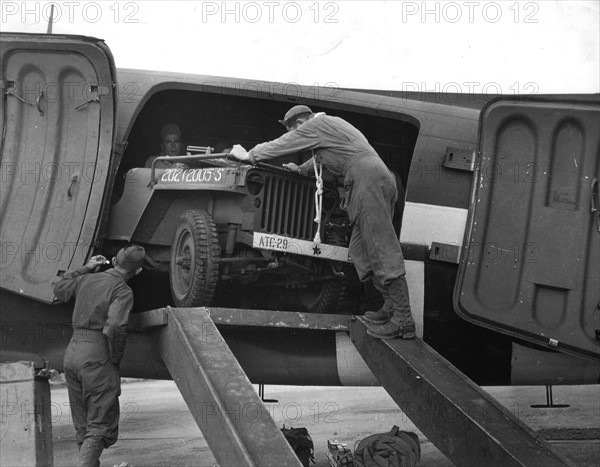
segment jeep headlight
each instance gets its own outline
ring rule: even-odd
[[[246,182],[246,186],[250,194],[255,196],[259,194],[262,190],[265,184],[263,177],[260,173],[253,172],[247,175]]]

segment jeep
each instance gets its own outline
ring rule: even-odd
[[[188,147],[188,155],[168,159],[186,163],[182,168],[156,169],[155,164],[166,157],[156,159],[151,168],[131,168],[125,175],[123,194],[110,211],[105,249],[115,251],[125,242],[134,241],[143,245],[155,270],[169,276],[170,290],[173,303],[179,307],[209,306],[213,301],[218,284],[223,291],[223,300],[216,304],[228,303],[227,298],[234,291],[240,292],[244,286],[267,287],[287,299],[276,306],[298,307],[309,312],[335,312],[345,295],[347,278],[343,268],[348,262],[348,223],[344,212],[339,208],[340,198],[335,185],[325,184],[322,194],[322,211],[320,225],[316,221],[315,179],[295,174],[277,166],[261,163],[255,166],[232,160],[226,153],[214,154],[211,147]],[[318,224],[320,239],[315,239]]]

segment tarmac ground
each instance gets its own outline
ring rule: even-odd
[[[382,387],[322,387],[266,386],[265,398],[279,400],[265,405],[278,426],[307,427],[315,445],[315,467],[329,466],[326,456],[328,439],[334,439],[347,444],[352,451],[356,442],[374,433],[387,432],[395,425],[418,434],[422,451],[419,466],[445,467],[454,465],[422,434],[398,408]],[[151,466],[214,466],[215,459],[173,381],[124,380],[120,399],[121,417],[119,442],[102,453],[101,466],[112,466],[126,462],[132,467]],[[569,404],[567,408],[532,408],[531,404],[543,404],[547,401],[544,387],[489,387],[483,388],[546,440],[558,451],[578,466],[600,467],[600,385],[585,386],[553,386],[554,404]],[[78,458],[65,384],[53,384],[51,392],[52,404],[54,466],[73,466]]]

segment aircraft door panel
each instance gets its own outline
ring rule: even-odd
[[[484,108],[480,122],[479,155],[465,240],[468,247],[463,250],[454,297],[456,311],[466,319],[556,349],[600,359],[600,342],[595,334],[600,333],[600,236],[597,224],[597,212],[592,212],[593,182],[600,170],[600,104],[592,103],[526,101],[514,102],[498,100]]]
[[[99,216],[97,198],[103,195],[112,144],[113,110],[112,100],[101,102],[98,65],[79,52],[48,48],[29,49],[21,42],[13,50],[9,44],[2,54],[2,79],[7,87],[3,107],[2,180],[0,187],[0,234],[2,242],[1,287],[23,295],[50,302],[53,298],[51,283],[59,271],[82,265],[85,261]],[[106,116],[110,117],[108,155],[106,151]]]

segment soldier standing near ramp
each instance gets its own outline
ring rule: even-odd
[[[241,160],[249,160],[253,163],[303,151],[311,150],[316,161],[336,176],[343,177],[348,214],[353,227],[349,248],[351,258],[361,281],[371,279],[384,298],[384,304],[379,311],[365,313],[365,319],[370,322],[368,333],[373,336],[385,339],[391,339],[399,336],[405,339],[415,338],[415,325],[411,312],[402,251],[392,223],[393,208],[398,196],[395,178],[361,132],[341,118],[313,112],[308,106],[298,105],[290,109],[281,122],[289,131],[278,139],[258,145],[248,152],[240,145],[235,145],[230,154]],[[312,159],[299,166],[292,163],[283,165],[289,170],[307,175],[314,164]]]
[[[133,292],[126,282],[139,273],[145,257],[144,247],[129,245],[121,249],[112,260],[113,268],[101,273],[91,274],[108,261],[101,255],[92,257],[84,267],[64,275],[54,286],[54,292],[57,299],[65,303],[75,296],[75,303],[72,321],[73,335],[65,354],[64,368],[77,443],[79,448],[79,466],[96,467],[103,449],[117,442],[118,434],[120,382],[119,365],[125,349],[126,339],[126,326],[133,303]]]

